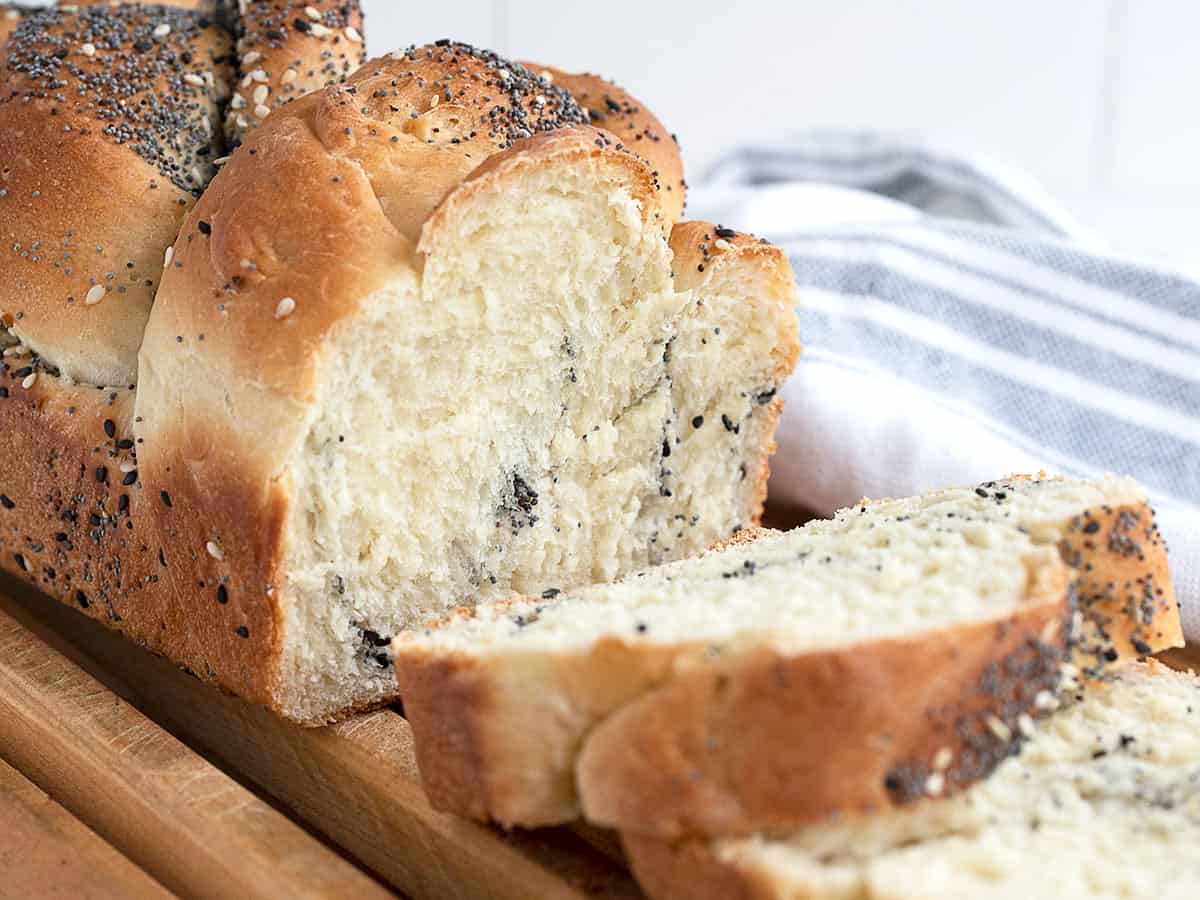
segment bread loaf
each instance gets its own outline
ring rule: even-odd
[[[4,441],[18,466],[0,483],[0,562],[204,678],[299,721],[316,724],[397,696],[388,644],[394,633],[456,604],[619,577],[628,570],[687,555],[758,520],[779,404],[774,396],[797,354],[790,273],[780,252],[746,238],[694,235],[673,249],[654,171],[588,118],[568,93],[496,55],[450,42],[393,55],[362,67],[349,81],[278,107],[248,136],[197,202],[190,170],[221,152],[221,130],[189,156],[125,137],[85,106],[57,111],[45,80],[81,81],[128,68],[186,99],[197,122],[218,123],[232,61],[226,33],[188,10],[135,6],[42,13],[17,35],[23,97],[0,104],[0,146],[20,185],[0,198],[0,227],[28,256],[6,257],[0,288],[8,334]],[[90,293],[93,284],[137,278],[146,302],[124,304],[130,289]],[[86,54],[83,34],[105,29],[120,37]],[[80,141],[70,179],[49,179],[71,150]],[[676,261],[697,271],[682,290],[671,277]],[[137,192],[159,199],[170,190],[163,222]],[[68,278],[81,282],[82,304],[66,304]],[[88,178],[103,190],[67,194]],[[46,260],[47,245],[73,256]],[[31,203],[53,199],[44,217]]]
[[[1018,742],[1024,717],[1036,715],[1037,694],[1052,687],[1068,632],[1088,635],[1074,659],[1094,668],[1110,657],[1094,655],[1084,618],[1055,630],[1066,600],[1057,560],[1091,566],[1087,578],[1119,581],[1106,633],[1118,659],[1131,632],[1160,645],[1178,644],[1179,624],[1163,549],[1139,488],[1128,480],[1018,479],[856,507],[827,520],[630,577],[620,584],[473,610],[397,639],[394,652],[426,790],[437,807],[510,825],[544,825],[583,815],[595,823],[665,837],[742,833],[898,805],[961,788],[982,777]],[[1117,508],[1138,519],[1139,553],[1110,553],[1107,544],[1133,533],[1110,516]],[[944,719],[948,709],[966,721],[965,704],[978,701],[983,727],[966,729]]]
[[[675,844],[630,835],[624,842],[638,880],[654,900],[1008,900],[1096,900],[1100,898],[1192,898],[1200,881],[1200,685],[1195,675],[1175,672],[1152,662],[1121,667],[1102,681],[1065,697],[1065,708],[1041,720],[1020,754],[1005,761],[989,779],[954,797],[876,815],[813,826],[789,834]]]

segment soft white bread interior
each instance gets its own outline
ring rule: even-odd
[[[168,566],[159,576],[203,608],[214,632],[241,636],[192,668],[258,672],[257,692],[286,714],[307,722],[390,699],[398,690],[387,646],[393,635],[457,604],[609,580],[636,568],[687,555],[758,520],[778,404],[772,399],[797,354],[791,275],[781,254],[747,240],[741,274],[715,266],[711,289],[677,291],[654,178],[646,165],[590,126],[568,95],[489,53],[450,44],[406,52],[365,65],[348,83],[279,108],[241,147],[205,194],[177,242],[142,347],[137,403],[140,477],[149,498],[170,494],[171,507],[157,510],[160,545],[219,549]],[[704,442],[713,460],[685,454],[688,441]],[[690,424],[701,413],[716,418],[706,430]],[[451,187],[444,201],[430,202],[438,185]],[[688,393],[681,418],[676,384]]]
[[[1020,754],[1004,762],[990,778],[959,795],[877,815],[805,828],[788,834],[675,845],[646,838],[626,837],[625,844],[639,881],[655,900],[1007,900],[1082,900],[1140,898],[1188,900],[1196,895],[1200,872],[1200,680],[1152,662],[1122,666],[1105,679],[1066,696],[1064,708],[1041,720]]]
[[[584,817],[658,834],[723,833],[897,804],[962,786],[986,774],[1020,739],[1019,720],[1036,712],[1037,695],[1055,685],[1070,626],[1068,574],[1055,548],[1041,546],[1014,524],[978,522],[964,502],[955,518],[933,509],[904,516],[872,515],[869,536],[820,526],[751,536],[695,558],[639,573],[617,584],[475,608],[398,638],[394,647],[406,712],[414,730],[423,780],[435,806],[509,825],[540,825]],[[938,779],[929,780],[938,754],[949,755]]]

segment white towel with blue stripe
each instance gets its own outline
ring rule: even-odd
[[[952,484],[989,480],[1007,473],[1049,471],[1088,477],[1111,472],[1134,475],[1147,490],[1169,548],[1187,639],[1200,642],[1200,282],[1149,263],[1120,258],[1075,224],[1032,183],[993,165],[870,134],[814,134],[775,145],[744,147],[727,154],[692,192],[688,213],[765,236],[787,250],[797,276],[803,357],[787,387],[771,486],[772,495],[826,513],[867,496],[902,496]]]

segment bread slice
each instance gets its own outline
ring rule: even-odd
[[[1095,900],[1123,898],[1191,900],[1200,880],[1200,679],[1151,662],[1130,664],[1067,698],[1065,708],[1043,719],[1019,756],[1006,760],[989,779],[956,796],[864,818],[809,827],[790,834],[676,844],[629,836],[624,842],[639,882],[655,900],[1007,900]]]
[[[641,573],[617,585],[485,606],[398,639],[394,648],[405,710],[413,726],[423,778],[435,806],[509,825],[542,825],[584,815],[597,822],[670,835],[682,832],[722,833],[906,802],[927,792],[930,760],[946,747],[953,760],[940,789],[954,789],[987,773],[1019,737],[1018,721],[1055,682],[1069,632],[1068,572],[1056,552],[1017,527],[972,516],[974,492],[966,491],[952,518],[935,505],[903,515],[869,514],[870,535],[837,523],[815,523],[788,533],[760,532],[693,559]]]
[[[1151,586],[1151,614],[1135,607],[1141,633],[1179,635],[1162,541],[1143,533],[1140,576],[1122,568],[1134,557],[1108,553],[1107,538],[1128,536],[1108,521],[1117,509],[1135,509],[1145,529],[1153,518],[1132,481],[1110,478],[1095,482],[1060,479],[1017,479],[855,507],[787,534],[771,533],[604,587],[468,611],[398,640],[395,649],[400,684],[427,790],[438,807],[511,825],[542,825],[583,815],[597,823],[660,836],[737,833],[895,805],[970,785],[1013,749],[1042,692],[1053,686],[1068,629],[1054,630],[1066,604],[1060,545],[1075,548],[1096,579],[1112,576]],[[1107,633],[1131,630],[1115,621]]]

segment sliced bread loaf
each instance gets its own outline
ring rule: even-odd
[[[809,827],[787,835],[673,844],[630,836],[625,841],[637,877],[655,900],[948,900],[1096,900],[1100,898],[1147,898],[1179,900],[1196,897],[1200,882],[1200,679],[1151,663],[1125,665],[1111,677],[1067,698],[1064,709],[1042,720],[1019,756],[1005,761],[988,780],[959,795],[879,815]]]
[[[1152,530],[1152,516],[1133,482],[1019,479],[857,507],[787,534],[771,533],[626,579],[619,585],[517,600],[466,612],[398,639],[394,646],[401,692],[414,729],[423,779],[435,805],[461,814],[519,825],[542,825],[584,815],[597,823],[659,836],[741,833],[847,813],[881,809],[970,785],[1011,752],[1056,678],[1070,629],[1055,626],[1067,614],[1066,573],[1059,544],[1071,541],[1099,578],[1151,584],[1163,593],[1151,616],[1132,609],[1156,634],[1179,634],[1162,545],[1153,531],[1142,539],[1143,575],[1103,568],[1137,559],[1101,549],[1116,525],[1090,526],[1127,506]]]
[[[435,806],[512,825],[539,825],[570,820],[582,811],[594,820],[670,835],[682,832],[723,833],[905,802],[925,792],[931,759],[946,747],[955,761],[944,778],[951,789],[983,776],[1012,750],[1021,716],[1033,713],[1038,694],[1054,686],[1069,633],[1068,571],[1056,553],[1016,527],[978,528],[967,514],[947,520],[940,511],[877,517],[870,540],[851,529],[806,528],[787,533],[760,532],[693,559],[647,571],[614,586],[515,600],[461,612],[436,626],[399,637],[394,645],[401,692],[415,733],[422,776]]]

